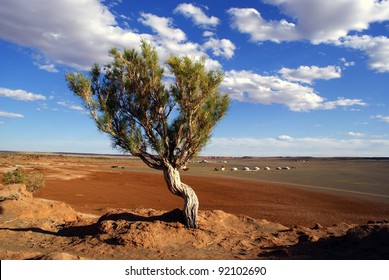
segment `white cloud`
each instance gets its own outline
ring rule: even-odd
[[[362,133],[357,132],[353,132],[349,131],[351,132],[347,132],[347,136],[354,137],[361,137],[365,135]]]
[[[286,68],[282,68],[279,72],[283,78],[289,81],[301,82],[302,83],[312,84],[313,80],[319,79],[328,80],[342,77],[341,76],[341,68],[337,66],[317,67],[319,66],[300,66],[299,68],[295,69]]]
[[[377,116],[373,117],[381,121],[389,123],[389,116],[379,115],[375,115]]]
[[[85,109],[83,107],[71,104],[67,102],[62,101],[58,101],[60,102],[57,102],[57,104],[65,107],[72,110],[81,111],[85,111]]]
[[[368,29],[371,23],[384,21],[389,19],[389,1],[363,0],[348,0],[332,1],[310,0],[265,0],[266,3],[279,7],[282,13],[296,22],[289,22],[285,19],[274,21],[264,19],[258,11],[254,9],[240,8],[233,8],[228,11],[232,20],[232,26],[241,32],[249,34],[252,40],[258,42],[268,40],[278,42],[296,40],[309,40],[313,43],[317,44],[331,40],[336,40],[346,35],[351,31],[362,31]]]
[[[68,65],[80,69],[88,69],[92,63],[97,62],[103,63],[108,61],[108,51],[112,46],[121,47],[138,47],[142,35],[118,27],[114,15],[100,1],[92,0],[64,0],[60,1],[40,0],[31,1],[15,0],[2,0],[0,12],[0,38],[20,45],[38,50],[44,57],[52,59],[53,63]]]
[[[236,47],[230,40],[226,39],[221,39],[221,40],[213,38],[211,38],[203,45],[205,49],[211,49],[214,55],[217,56],[221,56],[229,59],[233,57]]]
[[[298,40],[300,38],[297,32],[295,24],[285,21],[287,20],[275,21],[270,21],[268,22],[262,18],[261,14],[257,10],[250,8],[232,8],[228,10],[228,12],[232,19],[232,27],[239,30],[240,32],[249,34],[252,41],[257,42],[266,41],[268,40],[276,42]]]
[[[53,63],[44,65],[38,63],[34,63],[38,66],[39,69],[47,71],[52,73],[56,73],[59,72],[55,65]]]
[[[204,37],[213,37],[215,35],[214,32],[208,31],[204,31],[203,34]]]
[[[196,58],[207,57],[206,63],[208,68],[220,67],[220,63],[208,57],[203,46],[186,40],[187,36],[182,30],[173,26],[173,19],[161,17],[148,13],[141,13],[139,21],[150,28],[156,35],[144,33],[137,33],[130,29],[125,29],[119,26],[114,15],[102,1],[94,0],[64,0],[60,1],[40,0],[31,1],[15,0],[3,0],[0,11],[0,38],[37,51],[33,56],[38,66],[47,71],[56,71],[56,64],[66,65],[81,70],[88,70],[94,62],[105,63],[111,60],[108,54],[110,47],[139,49],[141,39],[148,41],[155,46],[162,62],[166,60],[172,53],[179,55],[186,55]],[[220,54],[229,55],[228,48],[224,53],[220,50]]]
[[[25,101],[29,101],[46,100],[46,97],[40,94],[37,94],[29,92],[19,89],[15,90],[4,88],[0,88],[0,97],[6,97],[17,100]]]
[[[171,18],[161,17],[152,14],[146,13],[141,13],[141,17],[139,20],[141,23],[152,28],[158,35],[165,39],[173,40],[174,41],[181,42],[187,40],[186,35],[181,29],[175,28],[173,26],[173,21]]]
[[[157,33],[157,36],[151,36],[144,37],[156,47],[161,61],[166,61],[168,57],[172,54],[180,56],[188,56],[195,59],[200,59],[204,57],[206,58],[206,66],[209,68],[222,68],[219,62],[208,57],[204,50],[204,47],[196,43],[188,41],[185,33],[180,29],[174,28],[172,19],[158,16],[150,14],[142,13],[142,17],[139,21],[143,24],[150,27],[153,31]],[[220,55],[231,55],[231,47],[223,41],[223,45],[219,46],[218,53]]]
[[[344,67],[350,67],[355,65],[355,62],[353,61],[347,61],[347,59],[343,57],[339,60],[342,62],[342,63]]]
[[[363,0],[351,0],[331,1],[309,0],[267,0],[269,4],[277,5],[283,13],[297,20],[298,23],[297,28],[301,38],[307,39],[315,43],[318,43],[339,38],[345,36],[351,31],[362,31],[368,29],[371,23],[378,22],[389,19],[389,1]]]
[[[314,138],[307,137],[297,138],[293,138],[287,141],[280,141],[278,137],[274,138],[254,139],[256,138],[220,138],[214,137],[201,154],[206,155],[235,156],[319,156],[323,157],[328,156],[362,156],[370,157],[377,156],[381,157],[385,156],[389,156],[389,139],[359,139]]]
[[[175,13],[179,13],[188,18],[191,18],[195,24],[199,26],[204,28],[217,26],[219,24],[220,20],[216,17],[213,16],[209,17],[198,7],[194,6],[193,4],[187,3],[183,3],[179,5],[178,5],[174,11]]]
[[[22,118],[25,116],[21,114],[8,112],[0,111],[0,117],[9,118]]]
[[[363,31],[368,29],[370,24],[389,20],[389,1],[367,0],[348,0],[332,1],[310,0],[267,0],[266,3],[279,7],[282,13],[295,22],[289,22],[285,19],[275,21],[273,20],[267,20],[262,17],[259,11],[252,9],[232,8],[228,10],[232,21],[231,26],[241,32],[249,35],[251,40],[255,42],[272,41],[277,43],[286,41],[307,40],[314,44],[326,43],[355,49],[364,51],[369,56],[369,66],[373,69],[379,72],[389,72],[389,38],[383,36],[375,37],[364,35],[348,35],[353,31]]]
[[[358,36],[357,34],[352,36],[346,36],[331,42],[335,45],[355,49],[360,50],[366,53],[369,58],[368,62],[370,67],[371,68],[379,72],[389,72],[389,38],[383,36],[375,37],[367,35]]]
[[[276,139],[282,141],[290,141],[294,139],[290,136],[286,135],[281,135],[276,138]]]
[[[323,104],[323,109],[333,109],[339,106],[339,107],[343,107],[356,106],[354,105],[361,106],[368,106],[368,104],[359,99],[348,99],[343,97],[339,97],[337,100],[333,101],[328,101]]]
[[[326,110],[334,109],[339,106],[352,106],[356,105],[363,106],[368,105],[359,99],[346,99],[341,97],[334,101],[327,101],[316,93],[314,89],[310,87],[282,79],[276,76],[265,76],[248,71],[238,71],[232,70],[225,72],[225,77],[222,83],[222,90],[230,95],[232,99],[244,102],[249,102],[265,104],[282,104],[287,106],[290,110],[295,111]]]

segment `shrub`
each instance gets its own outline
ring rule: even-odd
[[[36,192],[37,190],[41,188],[45,185],[45,181],[44,177],[42,173],[30,173],[25,176],[25,183],[27,191],[31,192],[32,193]]]
[[[3,176],[3,182],[6,184],[25,184],[28,191],[32,193],[36,192],[39,189],[45,185],[45,180],[43,174],[39,173],[32,173],[28,174],[21,168],[17,168],[16,170],[9,172],[4,173]]]
[[[16,169],[16,170],[4,173],[3,176],[3,182],[6,184],[24,184],[25,182],[25,177],[23,169],[19,168]]]

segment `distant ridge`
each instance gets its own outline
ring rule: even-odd
[[[364,157],[350,156],[339,157],[333,156],[335,157],[307,156],[248,156],[213,156],[201,155],[197,158],[210,159],[255,159],[259,158],[276,159],[285,159],[308,160],[316,159],[319,160],[334,160],[332,159],[339,160],[376,160],[389,161],[389,157],[370,157],[362,156]],[[129,154],[109,154],[91,153],[69,152],[47,152],[25,151],[14,151],[0,150],[0,153],[28,154],[53,155],[86,156],[99,157],[97,156],[108,157],[136,157]]]
[[[105,154],[91,153],[87,153],[67,152],[45,152],[25,151],[12,151],[0,150],[0,153],[4,153],[21,154],[30,154],[49,155],[67,155],[72,156],[70,155],[79,156],[91,156],[96,157],[100,156],[115,157],[134,157],[134,156],[127,154]]]

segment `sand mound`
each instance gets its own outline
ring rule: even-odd
[[[61,202],[33,198],[22,185],[1,187],[0,194],[2,201],[0,207],[2,213],[0,217],[0,259],[53,259],[57,260],[72,259],[190,259],[289,259],[389,259],[389,225],[386,221],[374,222],[364,225],[349,225],[344,223],[325,228],[318,224],[311,228],[296,226],[289,228],[277,223],[255,219],[241,215],[232,215],[219,210],[199,212],[199,229],[188,229],[184,226],[182,212],[178,209],[167,212],[150,209],[113,209],[100,217],[87,216],[76,212],[69,206]]]
[[[66,253],[51,253],[47,254],[39,256],[30,259],[43,260],[79,260],[84,258],[81,258],[81,257]]]
[[[122,256],[119,258],[140,259],[250,259],[256,258],[261,246],[270,244],[274,234],[288,229],[280,224],[256,220],[249,217],[232,215],[217,210],[213,211],[200,211],[199,216],[200,220],[199,229],[187,229],[184,225],[182,212],[178,209],[168,212],[159,211],[151,209],[138,209],[134,210],[122,209],[115,209],[102,216],[94,223],[83,223],[78,221],[66,224],[57,234],[73,238],[73,250],[90,254],[94,250],[101,250],[107,258]]]
[[[7,186],[0,185],[0,201],[11,200],[16,200],[27,199],[32,198],[32,193],[28,192],[25,185],[21,184],[14,184],[12,185],[5,185]]]
[[[80,215],[75,210],[65,203],[56,201],[34,198],[31,193],[26,190],[26,186],[21,184],[16,184],[14,185],[1,186],[0,193],[0,199],[1,203],[0,208],[0,224],[6,224],[9,226],[15,225],[19,226],[22,224],[32,226],[39,226],[44,229],[52,229],[63,223],[77,220]]]

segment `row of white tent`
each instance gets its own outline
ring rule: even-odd
[[[243,167],[242,171],[259,171],[262,169],[258,167],[254,167],[253,169],[251,169],[248,167]],[[290,170],[290,167],[286,166],[282,167],[277,167],[274,169],[279,170]],[[215,168],[215,171],[225,171],[225,167],[221,167],[219,170],[219,168]],[[238,169],[237,167],[233,167],[229,170],[234,171],[238,171]],[[272,169],[269,167],[264,167],[263,170],[267,171]]]

